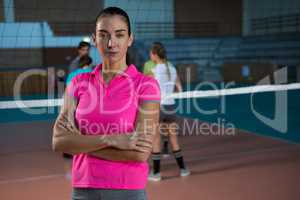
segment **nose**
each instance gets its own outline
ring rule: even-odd
[[[112,47],[112,40],[113,39],[109,38],[108,43],[108,47]]]
[[[108,48],[112,48],[115,44],[115,39],[114,41],[113,37],[109,37],[108,42],[107,46],[108,44]]]

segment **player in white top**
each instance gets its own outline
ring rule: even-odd
[[[177,163],[180,170],[180,176],[188,176],[190,173],[186,167],[184,161],[179,144],[178,143],[177,134],[178,134],[174,128],[172,128],[176,122],[176,113],[175,100],[170,98],[163,98],[172,93],[176,90],[180,92],[182,91],[182,87],[178,76],[175,67],[171,63],[167,61],[167,57],[166,50],[163,45],[159,42],[154,42],[151,48],[150,55],[151,60],[157,65],[152,69],[153,75],[158,82],[159,83],[162,97],[161,103],[160,120],[160,126],[161,132],[167,135],[171,144],[172,151]],[[149,180],[156,181],[161,181],[160,168],[160,146],[161,138],[158,134],[154,140],[153,145],[152,157],[153,161],[153,168],[148,178]]]
[[[173,105],[175,104],[175,100],[172,98],[166,98],[166,97],[174,92],[174,89],[176,85],[177,73],[175,67],[169,62],[167,63],[158,63],[152,71],[154,76],[159,83],[161,91],[162,98],[161,105]],[[180,86],[179,86],[180,88],[182,87]]]

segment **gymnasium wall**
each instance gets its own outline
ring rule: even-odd
[[[3,1],[4,0],[0,1],[0,23],[3,22],[4,22],[4,8]]]
[[[46,1],[32,0],[14,0],[15,12],[15,22],[41,22],[45,21],[48,22],[55,35],[78,35],[89,34],[93,27],[93,23],[97,14],[103,7],[103,0],[90,0],[86,1],[78,0],[63,0],[65,1],[57,0]]]
[[[172,38],[173,36],[174,11],[174,0],[151,0],[147,1],[133,0],[104,0],[104,7],[113,6],[119,6],[127,12],[130,17],[131,21],[132,29],[137,39],[148,38]]]
[[[258,82],[267,76],[273,77],[273,72],[279,67],[277,65],[265,63],[266,64],[255,64],[255,63],[247,65],[240,63],[242,64],[225,63],[222,68],[222,73],[224,82],[229,82],[233,81],[237,83],[249,83],[254,84]],[[243,75],[243,70],[244,66],[248,68],[249,72],[248,76]]]
[[[297,82],[300,82],[300,65],[298,66],[297,67]]]
[[[47,94],[48,76],[36,75],[31,75],[23,80],[20,89],[21,95],[43,95]],[[4,72],[0,71],[0,97],[13,97],[14,95],[14,89],[13,89],[16,85],[16,81],[19,76],[24,72],[22,71],[8,71]]]
[[[241,0],[232,0],[228,1],[220,0],[205,0],[201,1],[197,0],[186,0],[182,1],[178,0],[175,0],[175,6],[174,4],[175,14],[175,23],[178,24],[176,32],[176,36],[186,37],[187,36],[197,37],[198,36],[237,36],[241,35],[242,19],[241,21],[242,11],[242,5]],[[179,26],[184,23],[192,25],[189,26],[190,32],[186,31],[181,31],[182,27]]]
[[[276,34],[281,33],[300,32],[300,1],[298,0],[247,0],[243,0],[243,35],[257,35]]]
[[[9,49],[11,48],[4,49],[0,49],[0,71],[8,69],[12,70],[16,68],[20,70],[23,68],[25,69],[32,68],[39,68],[43,66],[44,68],[53,66],[66,68],[70,62],[69,58],[70,59],[76,56],[76,49],[71,47],[67,47],[63,48],[59,47],[55,48],[54,46],[49,48],[27,48]]]
[[[22,48],[18,49],[4,48],[5,49],[0,49],[0,70],[3,70],[3,68],[10,68],[19,67],[17,68],[26,67],[41,67],[42,65],[43,53],[41,48]]]
[[[259,63],[245,64],[239,63],[241,64],[235,63],[236,64],[231,63],[227,63],[223,65],[222,69],[222,73],[224,82],[230,82],[235,81],[233,82],[239,83],[256,84],[266,77],[269,77],[271,85],[272,84],[274,84],[274,72],[282,68],[288,67],[287,68],[287,83],[292,83],[299,82],[300,72],[300,67],[294,66],[279,65],[267,63]],[[244,71],[243,73],[245,67],[248,68],[248,75],[245,76]]]

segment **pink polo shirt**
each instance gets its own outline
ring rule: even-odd
[[[158,84],[153,78],[145,76],[137,70],[135,66],[131,64],[122,74],[116,75],[107,85],[104,81],[101,75],[101,69],[102,65],[100,63],[92,72],[80,74],[73,78],[67,89],[68,93],[75,97],[78,101],[78,105],[75,114],[76,122],[82,134],[98,135],[121,134],[133,132],[135,129],[135,122],[137,118],[138,106],[145,101],[160,101],[160,92]],[[119,189],[144,189],[146,185],[148,172],[148,166],[147,162],[137,162],[133,161],[121,162],[106,160],[85,154],[80,154],[73,157],[72,180],[73,187],[88,188]]]

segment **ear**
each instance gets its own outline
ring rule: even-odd
[[[129,38],[128,46],[129,48],[132,44],[134,39],[132,32]]]
[[[96,46],[96,37],[94,33],[92,34],[92,38],[91,42]]]

